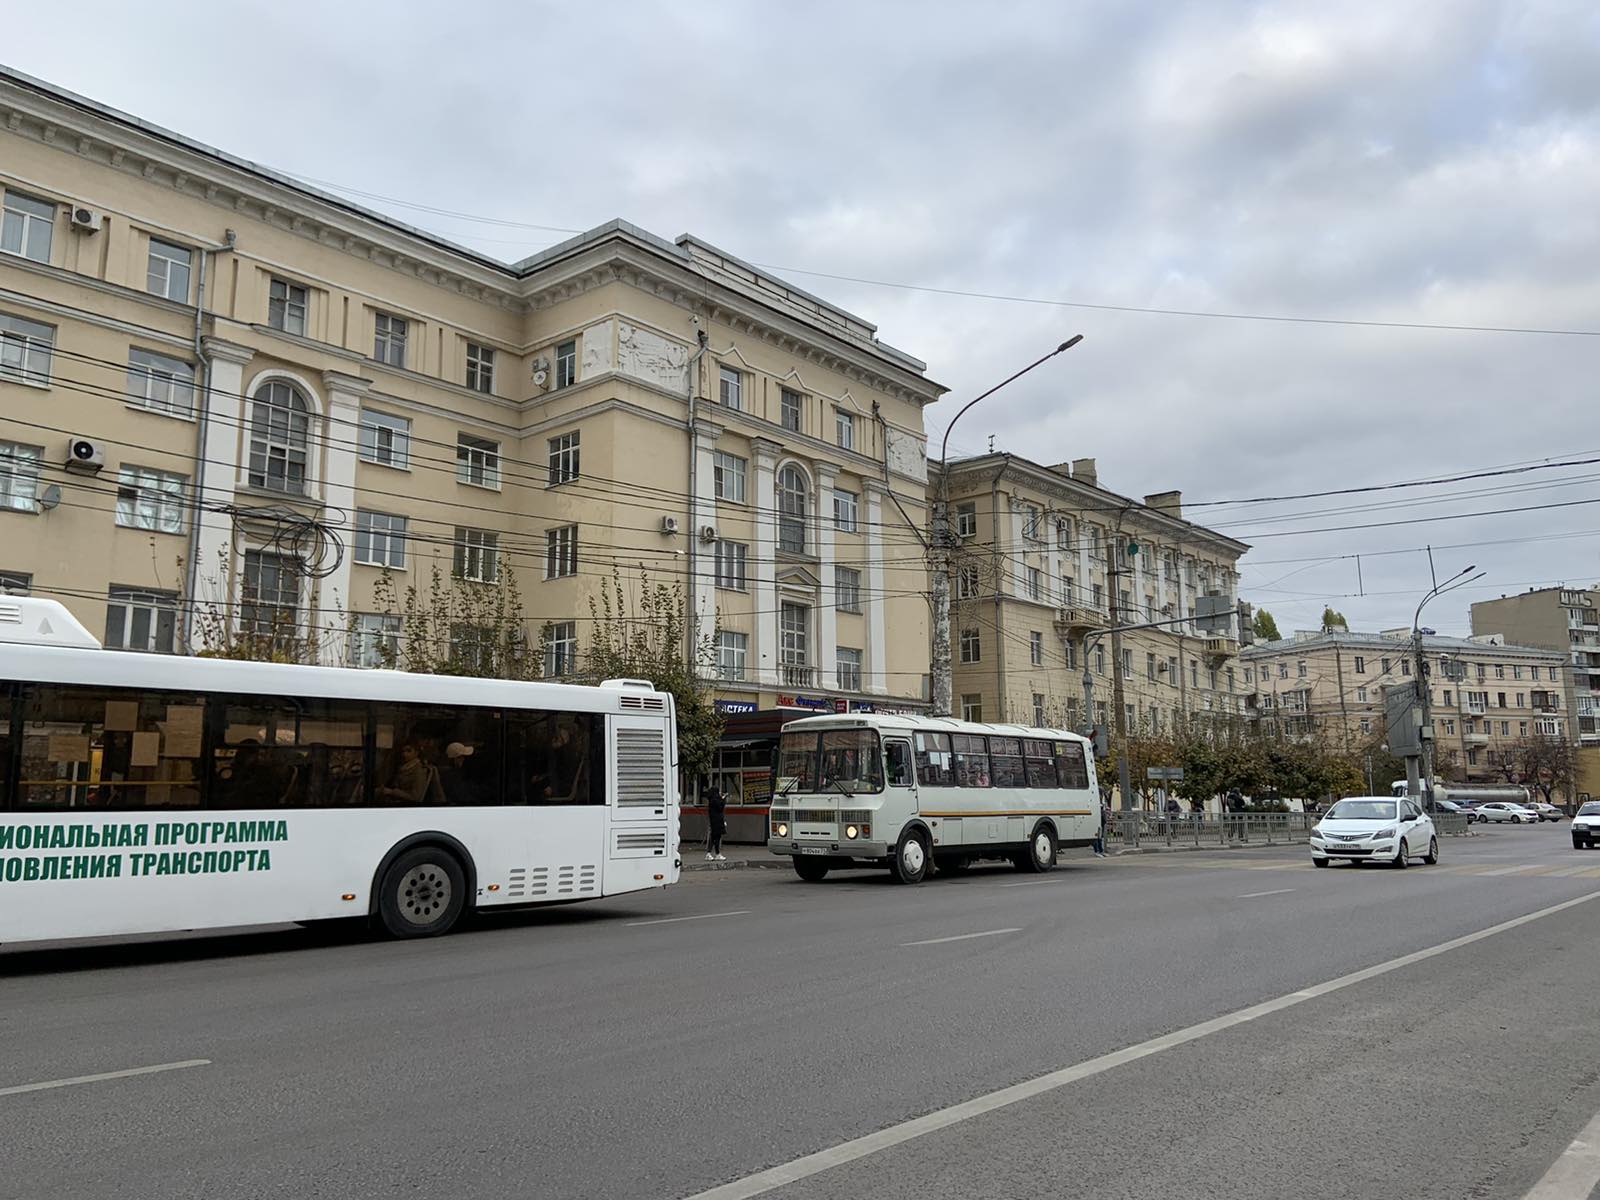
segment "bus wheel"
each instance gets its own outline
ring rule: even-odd
[[[402,853],[386,870],[379,892],[378,912],[383,928],[394,938],[435,936],[448,932],[456,923],[466,904],[465,876],[460,864],[452,854],[438,846],[420,846]]]
[[[803,880],[809,882],[820,882],[828,875],[832,863],[826,858],[803,856],[796,855],[792,859],[796,873]]]
[[[922,882],[928,876],[930,861],[927,846],[920,831],[913,829],[902,834],[890,862],[891,874],[896,882],[909,885]]]
[[[1051,870],[1056,864],[1058,848],[1055,836],[1049,825],[1042,822],[1035,830],[1029,844],[1028,852],[1019,858],[1018,865],[1033,873],[1041,873]]]

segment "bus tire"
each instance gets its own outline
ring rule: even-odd
[[[382,929],[395,939],[438,936],[448,932],[457,922],[466,906],[466,877],[460,861],[449,851],[436,845],[422,845],[407,850],[397,856],[384,873],[378,896],[378,916]]]
[[[931,861],[926,838],[920,829],[913,828],[905,831],[899,839],[889,863],[891,874],[897,883],[909,885],[920,883],[928,877]]]
[[[1058,853],[1058,843],[1053,829],[1048,822],[1041,822],[1035,829],[1030,839],[1027,851],[1017,859],[1017,865],[1021,868],[1033,873],[1047,872],[1055,867]]]
[[[831,868],[832,864],[830,860],[823,858],[796,855],[792,859],[795,871],[799,878],[807,882],[819,882],[825,879]]]

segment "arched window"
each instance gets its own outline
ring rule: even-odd
[[[286,382],[272,380],[257,391],[253,400],[250,433],[249,481],[252,486],[298,494],[306,491],[307,441],[310,423],[310,406],[298,390]]]
[[[806,547],[807,481],[799,467],[790,464],[779,473],[777,483],[777,495],[779,519],[779,549],[793,553],[805,553]]]

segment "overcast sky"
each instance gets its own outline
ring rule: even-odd
[[[304,178],[512,225],[442,216],[367,197],[361,201],[511,261],[565,235],[525,226],[585,229],[618,215],[668,238],[688,230],[868,318],[953,391],[927,414],[932,447],[959,405],[1075,332],[1086,341],[972,410],[951,440],[963,452],[994,444],[1046,462],[1096,456],[1103,485],[1134,496],[1178,487],[1188,503],[1359,486],[1600,454],[1600,337],[1360,327],[1100,311],[1044,301],[1288,317],[1600,331],[1600,8],[1590,0],[1302,3],[793,3],[191,5],[147,2],[23,6],[5,18],[8,64],[213,145]],[[1225,508],[1190,507],[1188,514],[1254,544],[1244,563],[1244,596],[1274,611],[1283,630],[1313,627],[1329,601],[1359,629],[1405,625],[1430,579],[1425,555],[1399,552],[1432,543],[1441,577],[1474,562],[1489,573],[1480,586],[1434,602],[1426,620],[1442,632],[1468,632],[1467,601],[1542,585],[1600,581],[1600,464],[1373,496]],[[1577,501],[1572,507],[1334,532],[1297,531]],[[1028,298],[1039,303],[939,294],[880,283]]]

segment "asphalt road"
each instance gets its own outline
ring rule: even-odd
[[[426,943],[374,942],[283,930],[0,953],[0,1197],[384,1197],[411,1195],[594,1198],[815,1198],[1419,1196],[1575,1200],[1595,1184],[1580,1137],[1600,1109],[1600,852],[1573,852],[1565,825],[1504,829],[1445,842],[1440,867],[1311,869],[1302,849],[1081,859],[1043,878],[996,867],[904,889],[873,873],[848,873],[808,886],[783,869],[692,874],[668,892],[497,919],[463,935]],[[205,1064],[26,1091],[31,1084],[200,1060]],[[994,1094],[1047,1075],[1031,1095]]]

